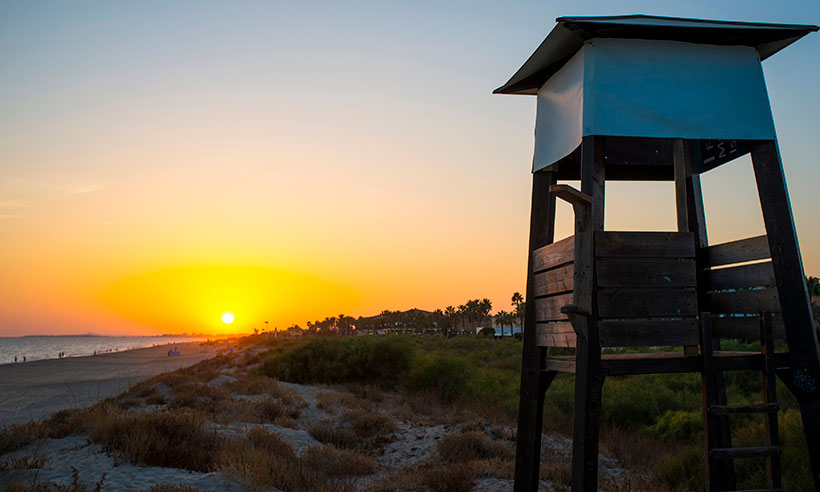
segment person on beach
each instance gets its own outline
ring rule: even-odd
[[[14,356],[14,363],[17,363],[18,361],[18,357],[16,356]]]
[[[23,361],[25,364],[26,360],[26,356],[23,356]]]

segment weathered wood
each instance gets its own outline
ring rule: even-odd
[[[756,340],[759,336],[759,324],[757,316],[729,316],[725,317],[712,317],[714,337],[724,339],[733,339]],[[773,335],[775,339],[781,340],[785,339],[785,330],[781,313],[773,315]]]
[[[570,203],[583,203],[589,205],[593,204],[592,197],[568,185],[552,185],[550,188],[550,193]]]
[[[552,323],[539,323],[536,327],[536,338],[538,346],[551,347],[576,347],[576,337],[574,327],[568,322],[554,322]]]
[[[536,318],[537,322],[543,322],[560,320],[564,320],[568,319],[567,315],[561,312],[561,308],[572,304],[573,300],[573,294],[569,293],[548,297],[540,298],[536,298],[534,302],[536,313]]]
[[[552,375],[542,372],[546,349],[536,344],[536,318],[534,269],[535,265],[535,251],[553,242],[554,238],[555,210],[555,198],[548,193],[549,187],[556,183],[556,176],[551,172],[535,172],[533,176],[527,275],[527,283],[520,388],[514,487],[515,492],[537,492],[540,460],[545,382],[551,380]]]
[[[670,258],[695,258],[695,246],[693,233],[689,232],[619,232],[608,231],[595,233],[595,254],[597,258],[612,257],[655,258],[665,257]]]
[[[574,266],[571,264],[565,266],[535,274],[535,295],[539,297],[549,295],[569,292],[573,290],[573,280]]]
[[[576,336],[574,333],[552,334],[542,334],[538,333],[536,337],[537,343],[539,346],[546,347],[556,347],[569,348],[576,347]]]
[[[813,317],[804,277],[804,272],[783,169],[776,141],[772,140],[763,143],[752,150],[752,161],[766,229],[771,257],[786,330],[786,339],[790,350],[792,373],[800,375],[800,385],[795,395],[800,405],[815,489],[820,491],[820,368],[820,351],[813,322]]]
[[[672,143],[672,157],[674,172],[675,191],[676,203],[677,228],[678,232],[687,232],[691,230],[689,221],[686,184],[687,172],[686,151],[684,139],[674,139]]]
[[[710,294],[711,306],[712,313],[734,313],[755,314],[763,311],[776,312],[780,312],[780,305],[776,289],[760,289],[758,290],[741,290],[733,292],[721,292]]]
[[[682,141],[684,154],[685,182],[686,229],[678,228],[679,232],[689,231],[693,233],[696,247],[695,259],[697,276],[697,305],[700,312],[708,311],[709,307],[708,298],[706,294],[709,288],[704,270],[705,266],[705,254],[704,250],[708,245],[703,200],[699,173],[702,172],[702,158],[700,144],[696,141]],[[699,354],[698,345],[686,345],[683,352],[688,356],[695,356]],[[723,375],[718,375],[719,380]]]
[[[765,259],[769,258],[770,254],[767,235],[763,235],[714,245],[708,247],[706,253],[707,264],[712,267],[724,265]]]
[[[773,332],[772,313],[763,313],[761,317],[760,332],[763,353],[765,362],[762,381],[764,405],[772,405],[777,406],[776,385],[776,367]],[[780,455],[771,455],[767,460],[767,476],[769,489],[778,489],[782,487]],[[777,410],[766,412],[764,417],[767,440],[767,444],[771,446],[780,446]]]
[[[775,280],[774,273],[771,262],[765,262],[718,269],[707,270],[709,285],[712,290],[730,289],[734,289],[764,286],[768,287],[775,285]]]
[[[545,371],[564,373],[575,373],[575,361],[574,357],[570,358],[550,357],[545,360]]]
[[[693,316],[697,315],[696,294],[694,289],[664,290],[611,290],[599,289],[597,297],[598,303],[598,313],[603,318],[632,318],[655,317],[676,317]]]
[[[696,318],[692,317],[677,320],[663,319],[606,320],[600,320],[599,325],[600,344],[604,347],[697,345],[699,338],[699,330]]]
[[[572,262],[574,258],[574,247],[575,241],[573,235],[557,242],[538,248],[533,252],[532,265],[533,271],[536,273]]]
[[[598,476],[599,420],[601,408],[601,393],[604,377],[600,367],[601,351],[598,334],[597,317],[581,317],[585,322],[586,336],[577,338],[575,377],[572,464],[572,491],[577,492],[597,492]],[[587,136],[582,138],[581,153],[581,191],[592,198],[592,207],[576,205],[576,239],[574,304],[583,310],[596,314],[596,300],[593,294],[594,280],[593,255],[593,233],[604,229],[605,164],[604,159],[604,138],[595,136]],[[580,209],[588,216],[578,221]]]
[[[598,287],[608,288],[625,287],[696,287],[696,267],[693,259],[645,259],[603,258],[596,261],[596,278]]]

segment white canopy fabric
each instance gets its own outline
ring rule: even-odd
[[[586,41],[570,60],[544,83],[537,92],[536,140],[533,171],[542,169],[569,155],[580,145],[582,137],[590,135],[697,139],[775,139],[775,129],[757,49],[749,46],[723,46],[663,40],[596,38]]]

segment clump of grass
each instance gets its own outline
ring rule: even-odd
[[[10,484],[3,489],[4,492],[89,492],[88,486],[79,481],[79,473],[77,469],[72,466],[72,481],[67,484],[48,482],[41,483],[35,478],[34,483],[25,483],[21,481],[14,482]],[[106,474],[103,474],[100,479],[91,490],[90,492],[100,492],[104,484]]]
[[[195,471],[206,472],[213,470],[215,457],[224,442],[214,430],[208,428],[205,420],[202,415],[189,409],[181,409],[170,411],[139,414],[130,413],[110,404],[93,407],[86,416],[87,422],[85,430],[92,442],[99,443],[121,461],[140,465],[179,468]]]
[[[432,492],[468,492],[474,489],[476,476],[475,470],[468,464],[460,464],[438,468],[429,468],[421,470],[420,481],[422,485]]]
[[[451,463],[460,463],[478,460],[508,457],[512,455],[511,450],[503,443],[492,441],[483,434],[478,432],[468,432],[464,433],[447,435],[437,442],[437,452],[440,458],[446,462]]]
[[[353,395],[348,393],[326,392],[316,394],[317,402],[317,408],[321,409],[330,413],[337,413],[341,410],[347,409],[362,408],[364,403]]]
[[[192,486],[188,486],[180,484],[179,485],[161,484],[155,484],[148,489],[140,492],[207,492],[207,491]]]
[[[25,424],[16,424],[4,427],[0,431],[0,455],[22,448],[34,441],[40,438],[47,437],[48,433],[48,428],[43,423],[32,421]]]
[[[168,402],[170,408],[181,408],[185,407],[198,409],[206,412],[212,414],[216,411],[220,403],[231,398],[227,392],[209,385],[200,383],[192,383],[178,386],[174,388],[174,397]]]
[[[364,438],[385,437],[398,432],[399,428],[394,418],[389,415],[383,413],[369,412],[362,410],[351,410],[342,415],[343,420],[350,422],[352,430],[358,435]]]
[[[284,398],[290,391],[282,386],[276,379],[264,376],[248,376],[226,384],[225,389],[231,392],[246,395],[268,395],[274,398]]]
[[[32,456],[24,455],[17,458],[0,461],[0,472],[5,472],[13,470],[24,470],[39,469],[44,467],[51,463],[51,459],[47,456],[43,455],[34,455]]]
[[[331,444],[337,447],[346,448],[353,448],[360,445],[361,439],[349,428],[340,427],[330,422],[323,421],[314,425],[309,429],[309,433],[320,442],[327,444]]]
[[[378,468],[378,462],[374,459],[359,452],[349,449],[340,449],[330,445],[314,446],[306,450],[302,458],[302,465],[307,469],[316,471],[330,477],[359,476],[374,474]]]

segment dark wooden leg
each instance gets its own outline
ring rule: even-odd
[[[549,194],[549,186],[556,183],[554,174],[547,172],[536,172],[533,176],[533,186],[526,297],[520,394],[514,485],[514,492],[536,492],[538,487],[544,396],[545,391],[555,374],[542,372],[546,349],[536,346],[536,315],[535,311],[532,254],[536,249],[554,242],[555,198]]]
[[[573,432],[572,481],[572,492],[597,492],[598,472],[599,419],[601,404],[601,394],[604,377],[600,369],[601,350],[598,332],[596,296],[593,289],[590,293],[591,312],[587,324],[587,338],[578,337],[576,349],[575,400]],[[592,231],[602,231],[604,227],[604,205],[605,183],[604,138],[591,136],[583,139],[581,165],[581,191],[593,198],[588,228]],[[591,285],[595,286],[594,271]]]
[[[598,468],[599,421],[601,406],[601,395],[604,378],[600,371],[600,348],[593,351],[587,341],[579,337],[578,341],[576,362],[574,416],[573,427],[572,475],[572,492],[597,492]]]
[[[812,475],[816,489],[820,491],[820,390],[820,353],[809,300],[804,278],[804,272],[783,169],[776,141],[766,141],[752,151],[752,159],[768,240],[791,360],[792,388],[800,404],[804,429],[806,435]]]

